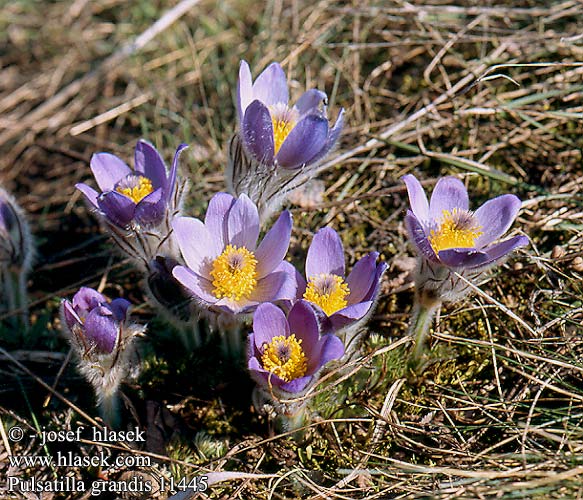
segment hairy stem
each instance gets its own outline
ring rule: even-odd
[[[410,334],[415,339],[415,344],[410,361],[410,366],[416,371],[418,371],[426,354],[427,346],[427,340],[434,315],[442,304],[438,301],[434,301],[424,300],[423,297],[417,296],[415,302],[411,321]]]

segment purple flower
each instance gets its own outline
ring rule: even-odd
[[[321,368],[330,361],[341,358],[344,353],[344,346],[339,338],[331,334],[321,336],[317,317],[313,309],[304,301],[298,301],[289,312],[287,319],[282,311],[272,304],[266,303],[258,307],[253,318],[253,332],[249,337],[248,367],[253,378],[264,387],[279,390],[285,393],[297,393],[303,391],[310,383]]]
[[[303,94],[294,106],[290,106],[286,77],[279,63],[272,63],[253,82],[249,66],[245,61],[241,61],[237,91],[237,108],[243,144],[247,152],[262,164],[277,165],[287,169],[294,169],[318,162],[328,154],[338,139],[343,125],[343,110],[341,110],[334,126],[330,129],[326,113],[327,97],[325,93],[315,89],[309,90]]]
[[[27,271],[30,266],[33,252],[32,247],[32,240],[28,223],[22,210],[17,204],[13,197],[0,187],[0,266],[14,267],[23,271]],[[0,283],[0,292],[2,287]]]
[[[303,298],[315,306],[322,319],[324,331],[337,331],[362,319],[371,311],[379,292],[380,280],[387,266],[383,261],[377,264],[378,252],[371,252],[356,263],[351,273],[345,279],[345,260],[343,247],[340,237],[332,228],[327,227],[320,230],[315,234],[307,255],[305,268],[307,283],[300,276],[299,292],[303,294]]]
[[[128,165],[116,156],[108,153],[99,153],[92,156],[90,166],[102,194],[87,185],[79,182],[76,186],[84,195],[92,207],[97,209],[112,223],[123,228],[128,227],[132,221],[139,225],[149,227],[159,225],[164,218],[168,207],[173,205],[176,186],[178,158],[187,145],[181,144],[176,151],[171,169],[168,174],[163,160],[154,146],[143,140],[139,140],[135,149],[135,168],[133,172]]]
[[[203,307],[235,314],[249,312],[261,303],[294,298],[296,293],[294,267],[283,260],[288,250],[291,233],[292,221],[290,213],[285,210],[257,247],[259,232],[259,218],[257,208],[245,194],[237,198],[225,193],[218,193],[210,201],[204,222],[191,217],[176,217],[172,224],[175,237],[187,266],[176,266],[173,270],[174,277],[189,290]]]
[[[430,203],[419,181],[412,175],[405,175],[403,179],[407,187],[411,208],[407,213],[405,223],[410,238],[420,254],[433,264],[441,264],[449,268],[476,270],[482,269],[500,260],[516,248],[527,245],[529,241],[526,236],[516,236],[498,243],[494,243],[508,230],[516,217],[522,203],[515,195],[509,194],[499,196],[486,202],[474,212],[469,210],[469,200],[467,190],[461,181],[453,177],[445,177],[439,180],[433,191]]]
[[[127,317],[127,313],[130,303],[124,299],[116,299],[109,303],[103,295],[89,287],[82,287],[74,296],[71,302],[67,300],[62,300],[63,319],[69,331],[73,334],[73,339],[81,352],[81,357],[93,354],[109,355],[114,353],[121,339],[123,327]]]

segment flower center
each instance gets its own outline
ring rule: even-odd
[[[301,346],[302,340],[296,338],[294,333],[288,337],[282,336],[273,337],[270,343],[265,343],[263,347],[262,362],[263,368],[286,382],[289,382],[300,377],[304,376],[307,370],[307,358]]]
[[[433,250],[437,253],[442,250],[457,248],[473,248],[475,245],[475,239],[482,235],[482,226],[479,225],[473,213],[462,209],[454,208],[451,212],[444,209],[441,221],[437,230],[431,230],[429,240]]]
[[[299,113],[296,108],[289,108],[285,103],[278,103],[269,107],[272,121],[274,141],[274,152],[277,154],[283,143],[296,124],[299,118]]]
[[[130,174],[117,185],[116,191],[128,197],[137,204],[145,197],[153,192],[153,186],[151,180],[141,175],[135,174]]]
[[[213,293],[218,300],[224,297],[237,301],[249,297],[257,285],[257,274],[256,269],[257,261],[254,254],[244,247],[239,248],[233,245],[228,245],[220,256],[213,261],[210,274],[213,279],[212,283],[214,287]]]
[[[340,276],[331,274],[321,274],[310,277],[303,297],[304,299],[317,305],[329,316],[342,309],[348,304],[346,298],[350,293],[349,287]]]

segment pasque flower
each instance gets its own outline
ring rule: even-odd
[[[474,212],[469,210],[469,197],[465,187],[461,181],[453,177],[445,177],[439,180],[429,201],[419,181],[412,175],[406,175],[403,179],[407,187],[411,208],[407,213],[405,221],[409,236],[420,255],[432,262],[456,269],[482,269],[495,263],[517,248],[528,244],[528,238],[519,235],[498,243],[493,243],[506,233],[516,217],[522,203],[515,195],[509,194],[502,195],[486,202]]]
[[[325,227],[315,234],[307,255],[305,267],[307,282],[300,277],[299,293],[316,308],[321,318],[324,331],[338,331],[345,327],[357,323],[367,316],[372,309],[378,296],[381,278],[386,269],[386,262],[377,263],[379,252],[372,252],[362,258],[355,264],[351,273],[346,278],[345,271],[345,258],[342,242],[338,234],[331,227]]]
[[[293,266],[283,260],[287,252],[291,235],[292,221],[290,212],[284,211],[258,246],[259,216],[256,207],[244,193],[237,198],[225,193],[217,193],[210,201],[204,221],[188,217],[176,217],[172,224],[175,236],[186,265],[173,267],[173,276],[189,291],[201,306],[219,312],[234,314],[250,312],[261,303],[294,299],[296,292]]]
[[[107,153],[97,153],[91,159],[90,166],[101,193],[99,193],[86,184],[80,183],[76,186],[84,195],[92,207],[98,210],[110,222],[122,228],[128,228],[130,224],[147,227],[156,226],[162,222],[167,212],[167,208],[175,205],[178,160],[180,153],[188,146],[181,144],[176,151],[171,169],[168,173],[164,162],[154,146],[143,140],[139,140],[135,149],[134,171],[117,156]]]
[[[293,169],[319,161],[329,152],[337,140],[342,128],[342,109],[334,125],[331,129],[326,114],[327,97],[325,93],[315,89],[307,90],[294,105],[290,107],[287,83],[285,74],[279,63],[272,63],[253,82],[248,64],[243,60],[240,65],[237,93],[237,108],[243,143],[246,150],[260,163],[277,165],[284,168]]]
[[[282,310],[270,303],[261,304],[255,312],[253,319],[253,333],[249,335],[248,367],[254,380],[264,388],[279,397],[304,391],[315,378],[324,365],[333,360],[341,358],[344,353],[344,347],[339,338],[331,334],[321,335],[318,319],[312,307],[302,300],[295,303],[286,318]]]

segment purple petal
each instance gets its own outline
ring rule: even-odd
[[[334,331],[338,331],[348,325],[356,322],[366,316],[366,315],[370,310],[373,304],[373,301],[366,301],[351,305],[333,314],[330,318]]]
[[[108,354],[112,353],[116,345],[120,331],[120,327],[119,323],[108,308],[104,307],[98,307],[89,312],[85,320],[84,326],[85,330],[85,336],[88,341],[95,345],[97,350],[101,353]]]
[[[274,163],[274,140],[272,119],[269,111],[266,106],[256,99],[246,109],[241,126],[242,137],[245,148],[258,162],[270,165]]]
[[[376,262],[379,255],[378,252],[372,252],[360,259],[354,266],[352,271],[349,275],[346,280],[350,293],[347,299],[349,304],[359,303],[369,291],[373,284],[376,277],[377,266]]]
[[[217,247],[222,249],[226,247],[228,243],[227,232],[227,214],[235,202],[236,199],[231,195],[227,193],[217,193],[212,198],[209,203],[206,213],[204,223],[212,239],[217,242]]]
[[[477,251],[474,249],[446,249],[448,250],[443,250],[438,253],[440,262],[449,267],[456,268],[473,268],[485,264],[488,260],[488,255],[482,251]]]
[[[246,61],[242,60],[240,63],[238,84],[237,85],[237,95],[236,102],[239,124],[242,123],[245,111],[249,105],[253,101],[252,78],[249,66]]]
[[[329,132],[325,143],[321,150],[313,157],[306,164],[314,164],[318,162],[328,155],[337,142],[342,130],[343,126],[344,109],[341,109],[339,113],[338,117],[333,127]]]
[[[345,271],[345,262],[343,246],[341,240],[336,231],[329,227],[325,227],[316,233],[308,250],[306,261],[306,276],[308,279],[319,274],[333,274],[344,277]]]
[[[249,301],[256,303],[271,302],[288,299],[290,298],[284,292],[290,289],[290,287],[286,285],[292,279],[289,273],[285,272],[275,271],[258,280],[256,288],[249,297]]]
[[[290,327],[283,312],[277,307],[270,303],[264,303],[258,306],[253,316],[253,333],[255,346],[261,353],[264,344],[269,344],[275,336],[289,336],[290,332]]]
[[[488,258],[484,265],[487,265],[497,261],[503,258],[515,249],[519,247],[525,246],[529,244],[529,239],[525,236],[519,235],[492,246],[485,249]]]
[[[421,254],[430,261],[437,262],[439,261],[431,245],[424,229],[420,222],[410,210],[408,210],[405,220],[405,224],[410,240]]]
[[[432,194],[429,206],[429,216],[432,221],[440,221],[443,215],[444,210],[452,211],[455,208],[466,210],[469,208],[469,200],[467,191],[463,183],[458,179],[454,177],[444,177],[439,180]]]
[[[311,89],[303,93],[294,106],[299,110],[300,116],[305,114],[318,112],[322,103],[325,105],[327,104],[327,95],[323,92],[316,89]]]
[[[130,301],[120,298],[113,300],[109,305],[109,307],[113,313],[115,318],[122,323],[126,319],[128,310],[131,305]]]
[[[97,203],[98,193],[94,189],[83,183],[77,183],[75,186],[85,197],[90,204],[95,208],[99,207]]]
[[[521,206],[521,201],[514,195],[510,194],[506,194],[488,201],[475,211],[475,215],[481,226],[482,235],[475,240],[475,244],[476,248],[482,248],[500,237],[507,231],[514,221]]]
[[[152,181],[153,189],[162,188],[166,191],[167,177],[166,168],[164,162],[156,148],[150,143],[142,139],[140,139],[136,145],[134,155],[135,171],[139,172]]]
[[[281,272],[286,274],[284,281],[276,295],[277,297],[278,305],[288,311],[289,311],[295,302],[301,298],[305,290],[305,282],[295,267],[290,263],[286,261],[282,261],[275,271],[277,273]],[[300,295],[299,291],[299,287],[303,283],[304,289]]]
[[[131,173],[130,167],[124,162],[116,156],[109,153],[99,153],[93,155],[90,161],[90,167],[97,183],[102,192],[113,190],[115,185],[122,179]]]
[[[253,99],[257,99],[267,106],[282,102],[287,105],[289,98],[286,76],[282,68],[279,64],[274,62],[267,67],[257,78],[254,83],[252,88],[253,92]]]
[[[198,219],[187,217],[175,217],[172,222],[175,237],[183,257],[188,267],[198,274],[206,278],[209,276],[210,269],[209,268],[211,262],[221,253],[223,249],[218,247],[218,242],[213,241],[213,239],[205,225]]]
[[[313,158],[324,148],[328,135],[328,119],[317,115],[307,115],[296,124],[284,141],[275,158],[277,162],[281,167],[291,169],[296,168],[306,163]]]
[[[411,208],[411,210],[417,219],[423,221],[429,221],[429,204],[427,197],[421,184],[413,175],[409,174],[402,178],[406,185]]]
[[[215,304],[218,300],[212,293],[213,286],[211,282],[200,276],[186,267],[182,266],[176,266],[172,271],[173,276],[187,289],[196,297],[201,300],[210,304]]]
[[[102,304],[107,302],[105,296],[93,289],[88,287],[81,287],[77,293],[73,296],[72,303],[73,308],[78,311],[88,311]]]
[[[365,295],[362,300],[365,301],[375,301],[379,292],[380,284],[382,277],[386,270],[387,270],[388,266],[386,262],[382,262],[377,266],[374,280],[372,285],[369,291]]]
[[[295,334],[296,338],[302,340],[302,347],[309,361],[314,355],[314,351],[317,346],[319,338],[319,324],[315,313],[311,306],[303,299],[295,303],[288,315],[290,334]]]
[[[303,391],[308,385],[311,381],[313,377],[311,376],[305,376],[289,381],[291,382],[284,382],[278,387],[283,391],[290,393],[297,393]]]
[[[136,205],[131,199],[124,195],[115,191],[109,191],[100,195],[97,200],[99,208],[108,219],[115,224],[121,227],[127,227],[133,218],[135,213]]]
[[[183,143],[179,145],[176,151],[174,156],[171,170],[168,179],[166,187],[166,196],[167,200],[171,200],[174,194],[175,187],[176,183],[178,168],[179,158],[181,154],[189,145]]]
[[[251,251],[255,250],[259,233],[259,217],[257,208],[247,195],[241,194],[237,200],[233,204],[227,216],[227,225],[228,243],[240,247],[244,247]]]
[[[340,359],[344,354],[345,350],[343,342],[339,338],[334,335],[325,335],[321,340],[324,344],[322,348],[320,358],[320,363],[322,367],[329,362],[333,360]]]
[[[82,325],[83,323],[81,319],[78,315],[74,309],[72,304],[68,300],[64,299],[61,303],[62,305],[63,317],[68,328],[72,330],[75,325]]]
[[[255,254],[257,261],[257,273],[259,279],[270,273],[282,262],[288,250],[291,235],[292,225],[292,218],[290,212],[286,210],[281,214],[276,222],[265,236],[256,251]]]
[[[146,227],[158,226],[164,218],[167,206],[166,203],[167,200],[163,188],[160,187],[142,199],[136,206],[134,217],[140,224]]]

